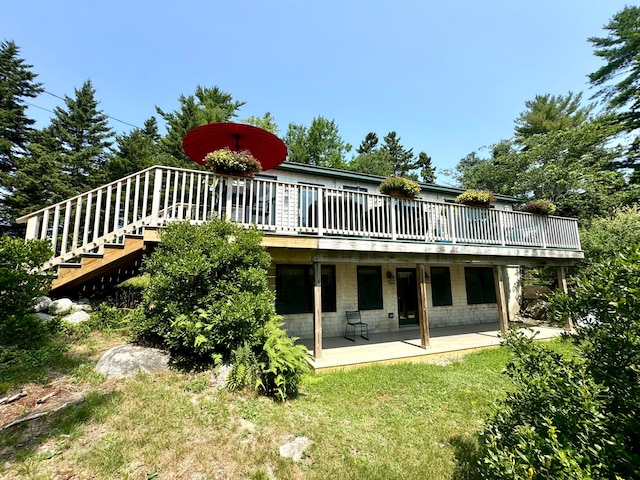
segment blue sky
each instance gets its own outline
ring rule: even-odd
[[[438,171],[454,167],[464,155],[513,135],[513,121],[536,94],[563,94],[584,91],[587,99],[594,93],[585,77],[602,65],[586,38],[605,35],[602,26],[629,1],[606,0],[468,1],[294,1],[133,1],[111,0],[73,1],[27,0],[5,4],[0,15],[0,39],[15,41],[47,91],[59,96],[70,95],[88,79],[92,79],[101,108],[110,116],[140,127],[154,113],[156,105],[169,112],[176,108],[180,94],[191,95],[197,85],[217,86],[246,104],[239,113],[241,118],[272,112],[283,136],[290,122],[307,125],[319,114],[336,122],[344,140],[356,147],[370,130],[382,137],[395,130],[405,147],[430,154]],[[31,103],[50,111],[63,101],[45,93]],[[50,112],[32,107],[28,112],[42,127],[49,123]],[[131,130],[130,126],[113,120],[112,127],[121,133]],[[451,183],[440,173],[437,183]]]

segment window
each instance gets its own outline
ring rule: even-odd
[[[496,295],[493,271],[493,267],[465,267],[465,280],[467,296],[467,303],[471,304],[496,303]]]
[[[380,266],[357,266],[358,310],[368,310],[383,309],[382,283],[382,274]]]
[[[430,270],[431,281],[432,299],[433,306],[441,306],[452,305],[452,297],[451,288],[450,271],[449,267],[431,267]]]
[[[309,313],[313,312],[314,306],[313,288],[314,282],[312,265],[276,265],[276,309],[278,314]],[[322,303],[322,312],[336,312],[336,292],[335,265],[321,265]]]

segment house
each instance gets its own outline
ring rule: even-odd
[[[321,358],[323,338],[344,335],[346,320],[345,311],[358,310],[371,333],[391,332],[406,328],[419,328],[422,346],[429,345],[429,327],[499,322],[504,331],[509,317],[517,313],[519,268],[523,266],[547,265],[557,267],[559,284],[565,286],[564,268],[582,257],[576,219],[535,215],[514,211],[515,199],[499,196],[490,209],[456,205],[453,200],[462,190],[424,183],[416,199],[395,198],[378,193],[381,177],[321,167],[286,162],[253,178],[226,176],[207,171],[156,166],[18,219],[27,224],[26,238],[50,239],[56,254],[45,266],[59,268],[52,288],[59,291],[98,288],[133,272],[147,249],[158,242],[157,230],[172,221],[202,222],[215,216],[225,217],[247,226],[252,224],[264,232],[263,243],[273,257],[268,276],[277,296],[276,306],[292,336],[314,339],[314,357]]]

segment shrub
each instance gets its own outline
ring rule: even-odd
[[[606,389],[603,412],[607,419],[611,436],[622,436],[627,449],[616,458],[616,468],[622,478],[640,477],[640,245],[624,248],[618,255],[600,262],[583,271],[575,281],[571,296],[558,292],[550,298],[550,317],[559,323],[570,314],[578,325],[577,334],[572,337],[585,361],[586,368],[596,382]]]
[[[394,176],[386,179],[379,185],[379,191],[384,194],[390,194],[396,192],[404,196],[411,198],[416,197],[420,192],[420,185],[416,182],[407,178]]]
[[[619,251],[621,245],[631,245],[640,244],[640,211],[638,206],[617,209],[611,216],[595,218],[588,222],[580,228],[581,245],[585,255],[585,262],[589,264],[605,260],[616,255]]]
[[[457,196],[455,200],[456,203],[474,206],[489,206],[491,202],[495,202],[496,199],[493,193],[489,191],[485,191],[470,189]]]
[[[173,359],[179,363],[205,365],[213,363],[218,355],[228,359],[232,351],[246,342],[254,345],[261,328],[275,312],[274,295],[268,286],[266,272],[271,259],[260,243],[261,235],[256,229],[246,229],[218,218],[199,226],[194,226],[186,222],[170,224],[162,233],[161,243],[145,262],[143,270],[151,276],[149,286],[145,291],[142,306],[133,316],[138,319],[142,313],[144,320],[134,328],[137,339],[159,342],[169,349]]]
[[[580,359],[570,359],[549,350],[545,345],[535,342],[533,336],[525,334],[521,331],[512,331],[506,335],[504,343],[514,354],[514,359],[506,366],[506,373],[513,380],[514,390],[503,400],[497,403],[482,435],[486,453],[480,467],[480,477],[489,479],[612,478],[610,466],[614,457],[622,447],[622,440],[618,435],[610,438],[605,417],[602,413],[603,405],[601,399],[605,389],[594,382]]]
[[[551,202],[547,200],[539,199],[541,200],[532,200],[526,203],[523,207],[524,212],[542,215],[553,215],[557,209],[555,205]]]
[[[208,167],[218,172],[231,174],[238,173],[258,173],[261,169],[261,165],[249,151],[234,152],[227,148],[223,148],[209,153],[203,159]]]
[[[36,273],[32,271],[48,260],[53,254],[47,242],[38,240],[25,240],[0,236],[0,322],[10,315],[22,316],[32,312],[32,299],[37,296],[45,294],[50,286],[51,276],[46,273]]]

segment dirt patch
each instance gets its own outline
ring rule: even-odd
[[[12,424],[21,423],[39,418],[73,403],[78,403],[83,399],[88,387],[74,383],[69,377],[62,377],[47,385],[27,384],[17,391],[11,392],[4,397],[11,397],[21,394],[27,394],[11,402],[0,406],[0,430],[11,428]]]

